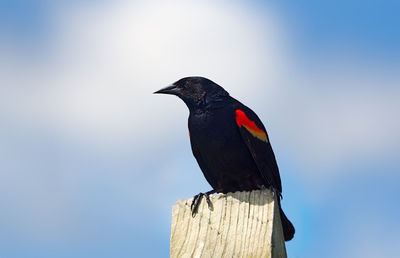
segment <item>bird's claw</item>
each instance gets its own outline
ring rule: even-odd
[[[275,196],[276,191],[274,187],[271,185],[267,188],[272,192],[273,197],[274,196]]]
[[[209,194],[205,194],[206,199],[208,206],[209,210],[213,211],[214,210],[213,205],[210,199]]]
[[[191,205],[192,217],[195,217],[196,213],[197,214],[199,206],[200,206],[201,201],[203,193],[198,193],[200,194],[195,195],[193,198],[192,204]]]
[[[268,187],[268,188],[272,193],[272,194],[274,198],[276,194],[278,198],[282,199],[282,194],[278,191],[271,185],[271,186]]]
[[[208,207],[212,212],[213,210],[213,205],[211,201],[208,193],[199,193],[193,197],[193,200],[191,204],[192,217],[195,217],[198,212],[198,210],[202,200],[202,197],[205,196],[208,206]]]

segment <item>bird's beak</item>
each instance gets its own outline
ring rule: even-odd
[[[178,95],[180,93],[180,89],[178,88],[174,85],[171,85],[154,92],[154,94],[167,94]]]

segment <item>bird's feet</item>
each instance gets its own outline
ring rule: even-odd
[[[282,199],[282,194],[278,191],[272,186],[272,185],[267,188],[272,192],[272,194],[273,196],[277,195],[278,198]]]
[[[213,194],[217,191],[213,190],[205,193],[200,193],[194,196],[193,199],[191,206],[192,216],[193,217],[195,217],[198,212],[199,207],[201,203],[203,195],[205,197],[208,205],[209,210],[213,211],[213,205],[210,199],[209,195]]]

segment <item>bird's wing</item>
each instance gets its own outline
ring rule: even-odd
[[[235,113],[236,125],[238,126],[240,133],[252,156],[261,174],[269,186],[273,186],[280,194],[282,191],[281,181],[278,168],[275,157],[264,126],[261,121],[252,110],[241,104],[240,106],[235,108]]]

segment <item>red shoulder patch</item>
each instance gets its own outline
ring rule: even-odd
[[[254,121],[250,120],[242,110],[238,109],[236,109],[236,123],[237,123],[239,127],[244,127],[255,137],[263,141],[268,142],[268,140],[265,132],[256,125]]]

